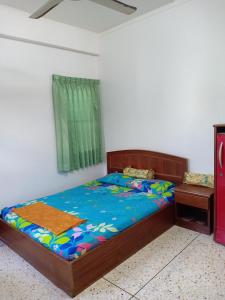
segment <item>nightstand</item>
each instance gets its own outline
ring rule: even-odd
[[[175,188],[175,219],[176,225],[189,229],[200,232],[200,233],[211,234],[213,230],[213,201],[214,189],[206,187],[192,185],[186,184],[181,184]]]

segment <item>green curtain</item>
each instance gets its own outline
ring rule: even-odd
[[[53,81],[52,90],[56,132],[57,154],[57,160],[58,170],[61,172],[66,172],[90,166],[102,162],[102,143],[101,122],[99,80],[86,79],[80,78],[66,77],[57,75],[53,75]]]

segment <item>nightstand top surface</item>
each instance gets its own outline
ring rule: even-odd
[[[212,188],[200,186],[187,184],[183,184],[176,186],[175,191],[176,192],[180,192],[190,194],[192,194],[204,197],[210,198],[214,193],[214,189]]]

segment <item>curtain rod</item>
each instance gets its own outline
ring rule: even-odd
[[[2,34],[0,32],[0,38],[12,40],[22,42],[31,44],[36,45],[52,48],[66,51],[73,52],[86,55],[98,57],[100,55],[98,54],[93,52],[89,52],[75,49],[73,48],[61,46],[54,44],[53,44],[46,42],[37,41],[30,39],[23,38],[10,35]]]

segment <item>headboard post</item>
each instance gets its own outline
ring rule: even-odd
[[[186,158],[178,157],[173,155],[145,150],[121,150],[119,151],[113,151],[107,153],[107,173],[118,172],[122,172],[124,168],[128,166],[141,169],[151,169],[155,170],[156,178],[167,180],[177,183],[183,183],[184,172],[186,172],[188,168],[188,161]]]

